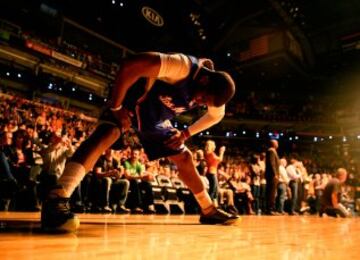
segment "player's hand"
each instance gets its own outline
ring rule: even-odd
[[[122,128],[123,131],[129,130],[131,127],[131,119],[129,115],[128,110],[124,108],[123,108],[118,111],[112,111],[113,114],[116,119],[120,124]]]
[[[186,140],[186,138],[184,134],[180,131],[176,129],[174,129],[172,130],[173,134],[169,139],[164,142],[165,145],[173,149],[177,149],[182,145],[183,145]]]
[[[206,68],[210,70],[214,70],[215,68],[214,69],[214,64],[212,60],[205,58],[200,58],[199,61],[199,65]]]

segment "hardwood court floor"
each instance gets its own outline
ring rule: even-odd
[[[313,216],[278,216],[274,217],[260,216],[243,216],[236,226],[210,226],[198,224],[198,216],[172,216],[112,215],[80,214],[82,224],[77,234],[43,234],[39,228],[39,213],[8,213],[0,212],[0,259],[63,259],[67,260],[88,259],[154,259],[158,260],[167,259],[202,259],[206,260],[219,259],[289,259],[293,260],[314,259],[322,260],[327,259],[359,259],[360,251],[360,223],[358,218],[346,219],[320,218]]]

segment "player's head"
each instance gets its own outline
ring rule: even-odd
[[[194,97],[197,103],[203,105],[209,105],[219,107],[225,104],[234,96],[235,92],[235,84],[231,76],[227,72],[210,70],[203,67],[195,77],[195,90]]]

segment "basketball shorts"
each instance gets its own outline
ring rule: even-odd
[[[149,160],[153,160],[174,155],[181,153],[186,149],[185,144],[175,149],[171,148],[163,143],[170,138],[174,133],[175,128],[174,128],[169,120],[159,120],[147,115],[144,113],[140,113],[135,116],[135,112],[129,111],[129,115],[132,119],[132,126],[138,126],[134,131],[141,142],[134,141],[131,146],[141,145],[144,149],[149,159]],[[99,119],[99,124],[110,124],[119,127],[121,130],[121,126],[111,110],[107,109],[102,113]],[[126,138],[127,133],[123,133],[120,138],[116,141],[112,147],[112,149],[118,150],[122,149],[127,146],[126,140],[130,138]],[[140,124],[141,126],[139,130]]]

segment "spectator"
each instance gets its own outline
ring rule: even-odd
[[[275,211],[275,204],[276,190],[279,177],[279,169],[280,163],[279,158],[277,152],[278,146],[278,141],[274,140],[270,140],[269,143],[269,147],[266,153],[265,163],[266,165],[265,169],[266,189],[266,209],[265,214],[268,215],[278,215]]]
[[[196,168],[201,176],[205,176],[207,171],[207,165],[204,156],[204,151],[200,149],[198,149],[194,154],[194,161]]]
[[[219,156],[215,154],[216,145],[214,141],[209,139],[206,143],[205,148],[205,154],[204,154],[207,167],[206,178],[208,179],[209,183],[209,194],[211,199],[217,204],[218,190],[217,170],[219,163],[223,161],[225,150],[225,146],[220,147],[219,152]]]
[[[234,193],[230,186],[228,182],[230,176],[226,173],[223,165],[220,165],[218,168],[219,191],[219,203],[224,209],[233,214],[238,214],[238,211],[235,206],[234,201]],[[225,198],[226,200],[226,205],[225,202]]]
[[[140,149],[133,149],[129,160],[125,161],[124,165],[125,171],[125,178],[130,181],[130,188],[131,192],[128,199],[132,201],[132,212],[135,213],[143,213],[143,212],[151,214],[155,213],[154,201],[150,182],[153,177],[151,173],[145,171],[145,166],[139,161],[140,157]],[[142,191],[144,192],[144,196],[142,196]]]
[[[258,163],[260,168],[260,186],[259,203],[259,207],[261,211],[261,212],[265,213],[266,211],[266,187],[265,168],[265,163],[266,153],[264,152],[260,153],[260,154]]]
[[[42,172],[40,176],[41,199],[44,199],[47,193],[52,186],[56,185],[56,181],[61,175],[65,167],[66,160],[74,153],[74,149],[69,139],[65,137],[58,136],[55,132],[51,134],[48,146],[40,152],[42,156],[43,161]]]
[[[284,204],[286,199],[287,189],[289,181],[289,179],[286,170],[287,162],[285,158],[281,158],[280,161],[279,176],[279,180],[277,188],[277,212],[278,212],[282,215],[284,215],[285,214],[284,209]]]
[[[119,213],[128,213],[131,211],[125,207],[125,204],[127,197],[130,184],[127,179],[123,179],[124,173],[124,169],[120,166],[118,161],[113,157],[113,150],[109,149],[105,150],[105,154],[100,157],[95,166],[95,176],[99,189],[96,190],[100,193],[97,197],[101,199],[97,202],[100,208],[100,212],[108,213],[112,212],[112,209],[116,210]],[[112,204],[112,208],[109,207],[110,203]]]
[[[260,204],[259,206],[260,200],[260,186],[261,172],[262,170],[259,162],[260,158],[259,155],[255,154],[251,157],[250,163],[250,167],[252,180],[251,191],[252,189],[252,194],[254,198],[254,209],[257,214],[261,213],[260,212]]]
[[[321,200],[321,206],[319,214],[321,218],[324,213],[329,216],[333,217],[337,217],[339,216],[343,218],[350,217],[351,213],[347,210],[341,202],[341,187],[345,182],[347,178],[347,171],[343,168],[339,168],[336,173],[336,177],[331,179],[327,184],[324,190],[324,193]]]
[[[301,174],[299,173],[297,165],[298,165],[299,161],[293,157],[293,158],[290,159],[290,163],[286,168],[287,174],[290,180],[289,185],[291,192],[291,198],[289,215],[297,215],[296,211],[297,209],[298,189],[299,181],[301,177]]]
[[[8,150],[12,142],[12,132],[2,132],[0,135],[0,210],[8,211],[10,203],[14,196],[17,190],[17,181],[13,175],[10,167],[8,159],[5,154],[6,150]]]
[[[318,173],[317,172],[314,176],[313,184],[314,188],[315,201],[316,207],[315,205],[316,212],[319,212],[321,204],[321,198],[323,195],[324,188],[321,182],[321,175]]]
[[[32,148],[26,131],[21,129],[13,133],[13,140],[11,145],[4,151],[4,155],[7,157],[12,174],[15,178],[19,184],[21,190],[20,190],[16,199],[16,207],[18,210],[35,211],[40,211],[37,200],[36,181],[31,178],[30,172],[31,168],[34,164],[34,158]]]
[[[242,174],[237,168],[231,175],[231,179],[229,180],[229,184],[234,193],[235,199],[235,205],[238,211],[242,214],[249,214],[253,215],[254,213],[252,210],[251,203],[252,205],[253,198],[250,185],[240,178],[242,178]]]

